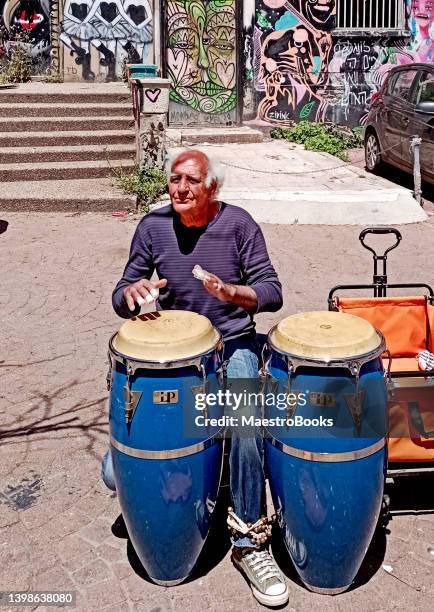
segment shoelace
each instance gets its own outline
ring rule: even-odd
[[[245,558],[249,566],[255,573],[260,583],[274,577],[280,577],[279,571],[275,565],[275,563],[270,554],[266,551],[261,551],[259,552],[252,552],[245,556]]]

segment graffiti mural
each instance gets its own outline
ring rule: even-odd
[[[48,68],[50,64],[50,0],[0,0],[0,58],[7,58],[17,45],[24,47],[32,58],[34,73],[44,73]]]
[[[236,85],[236,45],[235,0],[169,0],[166,15],[166,29],[167,47],[166,52],[168,76],[172,84],[170,96],[170,119],[172,123],[196,123],[204,121],[210,123],[230,123],[234,121],[237,102]]]
[[[257,16],[254,35],[256,59],[258,88],[263,90],[264,94],[258,106],[258,118],[270,123],[288,124],[298,118],[317,120],[324,120],[324,102],[322,91],[328,83],[328,67],[332,45],[332,39],[328,30],[334,26],[334,0],[320,0],[313,2],[302,0],[296,6],[282,0],[265,0],[257,3]],[[320,24],[322,29],[318,29],[313,23]]]
[[[407,8],[408,26],[412,34],[411,39],[379,37],[370,37],[345,39],[332,36],[336,10],[335,0],[263,0],[256,2],[256,11],[253,32],[253,58],[254,86],[257,103],[257,121],[269,124],[290,125],[295,121],[305,120],[316,121],[330,121],[355,126],[364,122],[372,95],[381,86],[387,73],[393,66],[417,61],[432,62],[434,55],[434,23],[433,0],[408,0]]]
[[[99,80],[114,81],[122,78],[123,67],[125,63],[152,63],[152,43],[153,39],[152,10],[149,0],[113,0],[109,2],[102,0],[65,0],[60,37],[61,42],[68,50],[73,62],[65,62],[65,77],[77,76],[88,81]],[[151,53],[151,62],[147,57]]]
[[[412,41],[411,48],[417,55],[419,61],[428,62],[432,62],[434,57],[434,5],[433,0],[411,0],[410,7],[410,15],[409,24],[412,34]]]

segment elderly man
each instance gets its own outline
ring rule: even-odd
[[[168,164],[170,205],[149,213],[140,221],[132,241],[130,256],[123,275],[113,293],[113,306],[118,315],[127,319],[140,313],[140,303],[156,298],[158,308],[188,310],[207,316],[224,336],[228,378],[258,378],[258,361],[253,313],[278,310],[282,304],[281,286],[268,255],[263,235],[258,225],[244,209],[218,201],[216,196],[223,179],[221,166],[198,150],[193,149],[176,155]],[[241,437],[234,432],[230,454],[231,490],[235,513],[244,523],[255,523],[260,517],[264,493],[263,446],[261,437]],[[232,561],[249,579],[254,596],[265,605],[278,606],[288,602],[288,590],[283,576],[266,548],[257,544],[257,540],[234,533]],[[196,264],[209,272],[201,282],[192,276],[192,269]],[[103,479],[110,486],[109,460],[107,456],[103,470]],[[155,270],[159,280],[150,281]]]

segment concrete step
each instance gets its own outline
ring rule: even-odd
[[[102,130],[125,129],[132,128],[134,124],[133,115],[130,116],[108,117],[100,116],[91,118],[77,117],[65,117],[61,116],[45,118],[36,118],[30,119],[26,117],[14,117],[13,120],[9,117],[0,117],[0,132],[23,131],[30,132],[34,131],[38,132],[45,131],[74,131],[91,130],[89,131]]]
[[[16,104],[20,103],[27,104],[49,103],[53,104],[64,103],[71,104],[76,102],[81,103],[114,103],[131,102],[131,97],[130,90],[122,83],[61,83],[61,84],[37,82],[32,82],[28,83],[23,83],[11,88],[7,88],[0,86],[0,103],[9,103]]]
[[[101,145],[134,143],[135,139],[134,129],[130,128],[125,130],[116,130],[78,131],[63,131],[63,130],[48,132],[43,131],[39,132],[10,132],[0,133],[0,148],[19,147],[62,146],[87,145]]]
[[[126,103],[131,102],[131,95],[129,90],[116,94],[104,94],[83,92],[57,93],[42,92],[33,94],[31,93],[22,93],[18,90],[0,90],[0,103],[5,103],[16,104],[14,103],[31,104],[48,103],[53,104],[64,103],[68,104],[77,103]]]
[[[63,146],[44,146],[8,147],[0,150],[0,164],[34,163],[64,161],[85,160],[130,159],[134,159],[136,150],[134,143],[129,144],[91,145]]]
[[[16,103],[0,102],[0,117],[55,117],[59,115],[63,117],[98,117],[107,115],[111,117],[120,116],[128,116],[132,111],[132,106],[131,101],[124,103],[88,103],[90,102],[76,103]]]
[[[40,163],[26,163],[4,164],[0,164],[0,182],[29,181],[62,180],[84,178],[109,177],[113,176],[116,168],[132,169],[134,165],[134,161],[125,159],[114,159],[110,161],[110,166],[105,160],[89,161],[68,161]]]
[[[92,211],[97,212],[135,210],[136,206],[136,197],[125,194],[116,187],[113,180],[109,178],[92,178],[90,179],[76,179],[41,181],[36,183],[32,181],[22,181],[3,183],[0,192],[0,210],[9,211],[38,211],[42,212],[59,211],[77,211],[81,212]]]
[[[238,144],[251,143],[258,143],[263,142],[264,136],[262,132],[251,128],[247,126],[233,127],[220,127],[216,126],[212,128],[205,127],[191,128],[168,128],[167,133],[169,142],[173,145],[200,144],[206,144],[210,143],[215,144],[240,143]]]

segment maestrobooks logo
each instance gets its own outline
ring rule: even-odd
[[[217,379],[204,381],[202,385],[189,386],[185,384],[183,390],[184,404],[183,413],[185,437],[203,439],[212,436],[230,436],[234,434],[247,437],[268,436],[283,438],[363,438],[376,439],[387,435],[387,397],[375,384],[371,390],[369,383],[357,388],[351,380],[335,389],[322,390],[317,388],[320,381],[313,381],[313,387],[288,384],[288,379],[276,380],[244,379],[228,379],[221,384]]]

